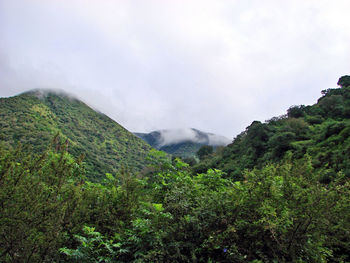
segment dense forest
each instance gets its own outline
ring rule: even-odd
[[[290,107],[285,115],[272,118],[264,123],[258,121],[254,121],[240,134],[234,139],[233,143],[211,155],[207,155],[205,159],[194,167],[196,172],[203,172],[210,168],[216,168],[225,172],[227,176],[242,180],[243,172],[246,169],[261,168],[266,164],[278,162],[282,160],[287,152],[291,152],[293,160],[302,158],[306,155],[310,156],[313,167],[323,171],[323,180],[327,182],[331,181],[340,170],[350,178],[350,76],[344,76],[338,80],[338,85],[342,88],[334,89],[322,90],[322,96],[315,105],[309,106],[302,105]]]
[[[161,130],[155,131],[148,133],[133,133],[137,136],[142,139],[155,149],[171,154],[171,155],[196,162],[197,153],[202,146],[210,146],[209,148],[215,149],[222,146],[225,146],[231,142],[228,138],[218,135],[211,133],[204,132],[197,129],[191,128],[185,129],[175,129]]]
[[[322,91],[322,96],[314,106],[294,106],[289,108],[286,115],[269,120],[264,123],[255,121],[229,145],[213,153],[201,154],[201,162],[192,166],[177,158],[172,158],[165,153],[154,150],[148,151],[148,167],[137,173],[126,167],[121,167],[117,172],[105,170],[99,182],[89,180],[86,174],[86,163],[83,156],[72,155],[65,136],[59,135],[53,137],[41,151],[30,153],[35,145],[23,144],[16,147],[7,147],[8,143],[3,136],[0,151],[0,262],[248,262],[252,263],[275,262],[350,262],[350,166],[349,162],[350,146],[350,76],[343,76],[338,83],[341,88]]]
[[[88,178],[94,181],[98,181],[107,172],[114,173],[124,165],[135,171],[141,171],[146,165],[145,158],[148,152],[151,148],[150,146],[104,114],[98,112],[79,100],[67,94],[51,90],[34,90],[9,98],[0,98],[0,140],[5,148],[16,147],[18,143],[33,147],[27,152],[43,153],[54,136],[58,133],[68,146],[70,154],[77,158],[82,154],[84,154],[85,167]]]

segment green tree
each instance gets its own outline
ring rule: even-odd
[[[304,117],[304,110],[305,106],[303,105],[299,105],[301,106],[293,106],[288,109],[287,112],[288,117],[293,118],[297,118]]]
[[[212,146],[204,145],[196,152],[198,153],[196,153],[199,159],[202,160],[206,158],[208,156],[213,153],[213,148]]]
[[[341,86],[342,88],[347,87],[349,87],[350,85],[350,77],[349,75],[345,75],[345,76],[340,77],[338,81],[337,85]]]
[[[69,231],[74,229],[73,218],[81,201],[80,196],[81,182],[84,172],[80,161],[75,161],[67,152],[63,151],[56,153],[49,151],[40,156],[26,156],[21,148],[11,151],[1,151],[0,160],[0,262],[41,262],[47,260],[53,260],[57,255],[57,250],[65,240],[66,235]]]

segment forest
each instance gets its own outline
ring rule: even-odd
[[[291,106],[285,115],[273,118],[265,122],[255,121],[229,145],[213,152],[200,150],[201,162],[189,164],[179,158],[172,157],[160,151],[150,150],[146,159],[147,166],[138,172],[125,165],[117,171],[104,171],[99,180],[91,180],[87,175],[83,150],[79,155],[72,155],[66,144],[66,138],[59,133],[38,153],[33,145],[23,143],[11,148],[4,140],[0,145],[0,262],[248,262],[252,263],[297,262],[350,262],[350,76],[343,76],[338,80],[339,89],[322,90],[322,96],[314,106]]]

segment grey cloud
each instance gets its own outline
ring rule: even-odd
[[[174,129],[172,130],[160,130],[161,137],[160,142],[160,146],[175,144],[186,141],[190,141],[194,142],[195,141],[200,143],[203,142],[204,144],[204,141],[200,141],[202,140],[196,138],[196,132],[191,129]]]
[[[50,89],[46,88],[48,89],[35,89],[28,91],[28,92],[41,100],[42,100],[48,97],[49,95],[54,94],[60,96],[66,97],[69,100],[74,101],[79,100],[75,95],[74,97],[71,93],[67,93],[66,91],[58,89]]]
[[[230,143],[232,143],[230,142],[232,141],[227,138],[223,136],[212,134],[208,134],[209,144],[209,145],[216,146],[225,146],[229,144]]]
[[[290,105],[315,103],[322,89],[333,87],[341,75],[349,74],[350,62],[350,30],[348,20],[349,0],[280,1],[276,0],[260,1],[254,0],[242,1],[186,0],[172,1],[118,1],[76,0],[66,1],[52,0],[48,1],[38,0],[0,0],[0,96],[9,96],[34,88],[58,88],[69,92],[108,115],[132,131],[150,131],[165,128],[192,127],[224,135],[230,138],[239,133],[255,119],[262,121],[283,113]]]
[[[214,146],[224,146],[232,142],[228,139],[226,137],[210,133],[206,133],[192,128],[182,128],[180,129],[159,130],[160,136],[160,140],[159,138],[160,143],[159,147],[185,142],[191,142],[209,145]]]

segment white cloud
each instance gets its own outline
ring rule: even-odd
[[[203,143],[206,141],[201,141],[196,139],[196,135],[195,131],[189,128],[186,129],[180,129],[164,130],[160,130],[161,136],[161,140],[160,147],[164,146],[165,145],[169,145],[176,144],[182,142],[189,141]]]
[[[348,19],[349,1],[303,0],[284,1],[274,0],[260,1],[256,0],[240,1],[191,0],[165,1],[158,0],[142,1],[72,0],[68,1],[50,0],[0,0],[0,35],[2,40],[0,44],[0,96],[8,96],[35,87],[60,88],[79,96],[89,104],[101,110],[131,130],[146,131],[165,128],[192,127],[225,135],[231,138],[245,128],[253,119],[264,120],[283,113],[290,105],[314,103],[318,97],[320,90],[333,86],[341,75],[349,74],[350,62],[350,25]]]
[[[221,136],[209,133],[202,132],[191,128],[179,128],[177,129],[161,130],[157,131],[160,132],[160,143],[159,147],[185,142],[192,142],[197,143],[214,146],[224,146],[232,142],[227,137]]]

